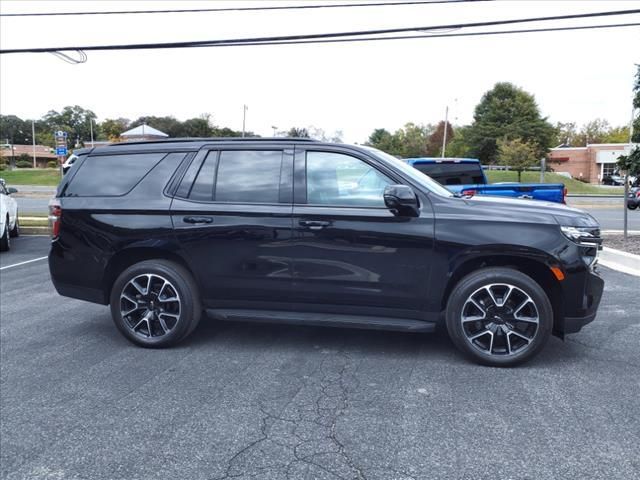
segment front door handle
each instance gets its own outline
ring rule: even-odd
[[[186,216],[182,219],[185,223],[196,224],[208,224],[213,222],[213,218],[209,217],[199,216]]]
[[[300,220],[299,223],[300,226],[308,228],[312,230],[319,230],[328,226],[332,223],[328,221],[308,220]]]

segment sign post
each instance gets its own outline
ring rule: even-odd
[[[63,171],[62,166],[66,158],[68,153],[67,144],[67,132],[61,131],[60,130],[55,132],[56,156],[57,154],[61,177]]]

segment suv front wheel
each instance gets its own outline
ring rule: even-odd
[[[190,273],[180,265],[166,260],[150,260],[138,263],[126,269],[116,280],[111,291],[110,305],[113,319],[117,327],[125,337],[137,345],[156,348],[172,346],[190,334],[198,324],[201,314],[201,307],[197,287]]]
[[[487,268],[472,273],[463,278],[456,286],[448,301],[446,316],[447,329],[454,344],[472,360],[485,365],[507,367],[522,363],[536,355],[548,341],[553,325],[553,311],[549,299],[538,283],[528,276],[516,270],[508,268]]]

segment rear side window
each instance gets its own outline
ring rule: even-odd
[[[281,176],[283,157],[283,151],[249,150],[230,150],[226,151],[211,151],[201,165],[193,183],[190,177],[194,175],[198,165],[190,166],[191,176],[188,171],[176,195],[192,200],[237,203],[279,203]]]
[[[221,151],[214,194],[215,201],[223,202],[278,203],[279,197],[280,176],[283,156],[281,151]]]
[[[426,174],[433,179],[443,185],[484,184],[484,179],[480,164],[474,163],[463,163],[444,162],[440,163],[419,163],[412,165],[419,171]]]
[[[121,196],[127,193],[165,157],[166,153],[149,153],[145,154],[138,154],[95,156],[88,157],[80,167],[71,181],[66,194],[70,196]]]

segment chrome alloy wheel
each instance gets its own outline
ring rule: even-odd
[[[168,280],[157,274],[143,274],[133,278],[123,288],[120,297],[120,311],[124,324],[137,335],[145,339],[161,337],[169,333],[176,327],[180,319],[181,303],[179,295],[176,289]]]
[[[483,286],[470,295],[463,306],[461,316],[462,328],[464,335],[469,343],[483,354],[499,356],[508,356],[522,353],[530,347],[539,330],[539,311],[535,303],[530,296],[521,289],[509,284],[497,283]]]

